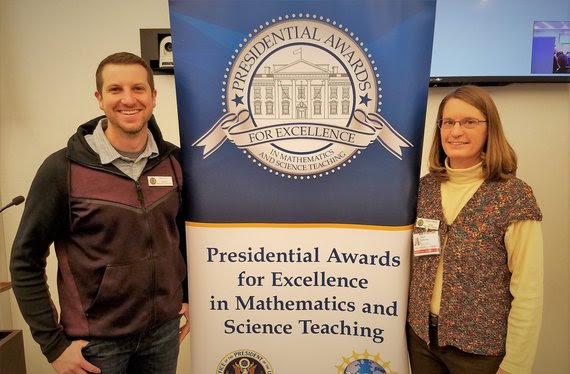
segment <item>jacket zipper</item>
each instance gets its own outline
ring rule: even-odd
[[[149,221],[148,216],[148,212],[147,208],[145,204],[144,195],[139,181],[135,181],[137,192],[138,199],[141,205],[147,229],[147,236],[146,240],[149,252],[150,261],[151,269],[151,287],[150,291],[151,309],[151,316],[150,325],[155,322],[156,318],[155,296],[156,288],[156,268],[155,263],[154,252],[151,235],[151,230]]]

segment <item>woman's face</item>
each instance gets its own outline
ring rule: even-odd
[[[456,169],[464,169],[475,165],[481,161],[481,153],[483,152],[487,137],[487,123],[481,122],[472,129],[465,128],[457,122],[450,128],[444,126],[440,129],[441,141],[445,154],[449,159],[451,168]],[[472,118],[485,122],[486,119],[482,112],[473,106],[461,100],[454,98],[450,98],[443,108],[442,119],[450,119],[454,121],[460,121],[466,118]]]

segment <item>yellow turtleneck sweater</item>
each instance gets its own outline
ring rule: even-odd
[[[506,354],[500,366],[504,370],[512,374],[530,374],[535,355],[540,329],[542,314],[543,290],[543,247],[542,232],[540,222],[531,220],[515,222],[508,227],[504,240],[508,256],[508,267],[512,274],[510,285],[510,289],[513,299],[508,319],[508,325],[506,343]],[[452,224],[458,214],[484,181],[484,177],[481,163],[467,169],[451,169],[446,160],[446,167],[449,180],[441,184],[441,192],[443,212],[447,224]],[[445,244],[443,242],[442,249],[431,301],[431,312],[439,315],[443,278],[443,260]]]

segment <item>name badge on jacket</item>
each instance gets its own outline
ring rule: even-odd
[[[148,185],[151,187],[168,186],[173,186],[173,180],[171,176],[149,176],[147,177],[148,181]]]

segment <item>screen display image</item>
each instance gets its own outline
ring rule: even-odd
[[[538,21],[534,23],[534,33],[532,51],[532,61],[531,74],[570,74],[570,67],[568,61],[570,54],[570,21],[563,22],[551,21]]]
[[[555,52],[570,53],[570,44],[567,43],[570,38],[570,1],[566,0],[437,0],[430,84],[437,85],[471,83],[554,82],[570,82],[570,74],[552,71]],[[536,39],[547,35],[555,39],[548,42]],[[545,68],[547,58],[549,67]],[[541,62],[537,59],[540,54]]]

